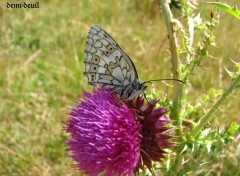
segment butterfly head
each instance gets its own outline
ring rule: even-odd
[[[140,83],[137,87],[137,91],[140,93],[144,92],[147,88],[148,87],[144,84],[146,83]]]
[[[147,85],[146,87],[145,83],[141,83],[136,79],[131,83],[133,84],[129,85],[125,90],[124,88],[125,92],[128,92],[127,99],[127,100],[131,100],[132,99],[138,95],[144,93],[145,89],[146,91]]]

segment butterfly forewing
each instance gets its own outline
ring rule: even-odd
[[[85,59],[84,57],[85,68],[84,73],[86,76],[89,84],[94,85],[106,85],[112,89],[117,91],[122,94],[130,94],[134,91],[131,88],[132,83],[138,81],[138,77],[136,69],[133,63],[129,57],[123,51],[111,36],[101,28],[95,25],[90,28],[87,39],[87,43],[85,51]],[[125,90],[129,91],[124,93]]]

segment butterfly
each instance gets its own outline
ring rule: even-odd
[[[146,81],[142,83],[139,81],[137,72],[136,68],[134,64],[127,54],[123,51],[114,39],[105,31],[100,27],[94,24],[90,29],[87,38],[85,53],[84,62],[85,65],[84,74],[86,77],[89,84],[94,86],[98,85],[106,87],[119,96],[119,99],[132,100],[138,95],[143,93],[146,99],[146,96],[144,92],[147,87],[145,84],[152,81],[173,80],[178,81],[184,83],[180,80],[176,79],[163,79]]]
[[[85,53],[84,61],[85,67],[84,74],[87,78],[88,83],[91,85],[100,85],[106,87],[118,95],[122,99],[131,100],[135,98],[139,94],[143,93],[147,86],[139,81],[137,71],[134,64],[127,54],[123,51],[114,39],[105,31],[100,27],[95,25],[90,28],[87,38]]]

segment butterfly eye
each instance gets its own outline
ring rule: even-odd
[[[137,88],[138,90],[142,90],[142,85],[140,83]]]

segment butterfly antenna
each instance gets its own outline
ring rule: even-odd
[[[155,80],[149,80],[142,83],[143,84],[147,83],[151,83],[152,85],[152,82],[163,81],[170,81],[168,80],[177,81],[183,83],[185,83],[181,80],[177,79],[159,79]]]

